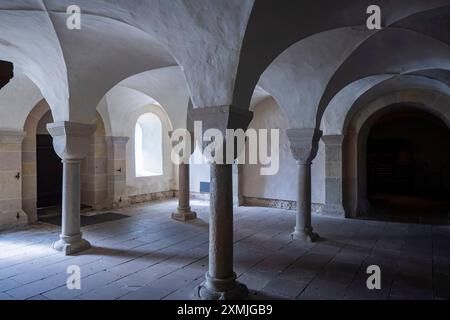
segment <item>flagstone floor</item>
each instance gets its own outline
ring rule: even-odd
[[[319,243],[307,244],[289,240],[289,235],[295,223],[294,212],[269,208],[241,207],[235,209],[235,270],[241,282],[247,285],[250,291],[249,299],[450,299],[450,227],[400,223],[342,219],[313,215],[313,225],[323,238]],[[116,211],[131,216],[122,220],[93,225],[83,228],[84,235],[94,247],[76,256],[65,256],[51,250],[51,243],[58,238],[59,230],[57,226],[41,223],[22,230],[0,233],[0,299],[193,299],[194,288],[203,280],[208,260],[208,207],[206,202],[192,201],[193,208],[198,212],[199,220],[189,223],[182,223],[171,220],[169,215],[176,207],[176,200],[150,203]],[[368,290],[366,283],[369,276],[366,271],[369,265],[379,265],[381,272],[381,290]],[[66,285],[68,277],[67,268],[74,265],[79,266],[81,271],[81,290],[69,290]]]

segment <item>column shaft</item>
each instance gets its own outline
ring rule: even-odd
[[[236,275],[233,271],[233,182],[232,163],[222,164],[221,159],[211,159],[210,170],[210,208],[209,231],[209,269],[205,276],[205,281],[195,289],[197,296],[202,299],[240,299],[245,297],[248,293],[246,286],[236,281]],[[189,111],[190,120],[202,122],[202,134],[211,129],[219,130],[225,139],[235,139],[227,134],[227,129],[246,129],[252,118],[252,113],[242,108],[229,105],[200,108],[196,108]],[[221,154],[226,155],[227,142],[223,141],[222,145],[216,146],[215,151],[216,156]],[[209,144],[198,136],[194,138],[199,142],[203,151]],[[229,150],[235,155],[240,152],[235,145],[235,150]]]
[[[318,234],[313,232],[311,220],[311,163],[302,163],[298,162],[298,186],[297,201],[296,224],[294,231],[291,235],[292,239],[299,239],[304,240],[315,241],[319,238]]]
[[[81,173],[80,175],[81,160],[71,160],[63,160],[63,183],[62,214],[62,229],[60,237],[60,240],[53,244],[53,248],[68,255],[82,251],[90,248],[89,242],[82,238],[82,235],[80,225],[80,207]]]
[[[63,177],[62,222],[62,236],[67,237],[72,237],[80,234],[80,183],[80,171],[81,161],[75,160],[63,160]]]
[[[192,211],[190,205],[189,170],[189,163],[179,163],[179,181],[178,200],[179,200],[178,204],[178,208],[176,212],[172,213],[172,219],[180,221],[184,221],[196,219],[196,213]]]
[[[206,275],[206,279],[204,283],[198,287],[198,296],[203,299],[239,299],[244,297],[248,292],[246,287],[236,281],[236,275],[233,270],[233,200],[232,177],[232,165],[228,164],[211,164],[211,179],[209,237],[209,269]]]
[[[178,209],[184,211],[188,211],[190,210],[189,195],[190,191],[189,186],[189,164],[181,163],[179,166],[179,202]]]
[[[295,232],[300,232],[311,228],[311,164],[298,164],[298,183],[297,206],[297,211]]]
[[[212,164],[211,169],[210,220],[209,228],[210,230],[209,251],[209,275],[213,278],[224,279],[233,277],[233,224],[232,191],[232,165],[221,165]]]

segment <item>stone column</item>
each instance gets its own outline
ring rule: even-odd
[[[288,129],[287,133],[290,143],[291,151],[298,165],[298,186],[297,201],[296,224],[294,231],[291,235],[291,239],[296,239],[313,242],[319,240],[319,235],[313,231],[311,220],[311,169],[312,161],[316,156],[318,149],[318,145],[322,132],[319,130],[311,128],[304,128],[300,129]]]
[[[325,147],[325,204],[323,210],[324,214],[344,217],[345,215],[343,204],[342,185],[343,187],[342,151],[342,147],[344,136],[342,135],[327,135],[322,137]]]
[[[127,165],[126,160],[126,147],[129,137],[110,136],[106,138],[107,150],[107,170],[108,192],[107,204],[111,207],[123,207],[129,204],[126,187],[126,169]]]
[[[193,220],[197,218],[196,212],[191,211],[190,202],[190,190],[189,183],[190,185],[189,174],[189,163],[179,163],[179,183],[178,198],[179,202],[178,203],[178,207],[176,212],[172,213],[172,219],[180,221],[184,221]]]
[[[53,139],[53,144],[55,151],[62,160],[63,164],[63,188],[62,211],[62,231],[59,240],[53,244],[53,248],[67,255],[73,254],[90,248],[89,242],[82,238],[82,234],[80,230],[80,208],[81,178],[80,169],[82,160],[86,157],[89,147],[89,141],[95,130],[95,126],[73,122],[58,122],[48,124],[47,128]]]
[[[204,299],[240,299],[246,296],[248,293],[246,286],[236,281],[236,275],[233,270],[233,197],[232,164],[225,163],[221,164],[213,161],[211,167],[210,213],[209,230],[209,269],[205,276],[205,281],[198,287],[196,292],[199,298]],[[246,110],[240,109],[230,106],[225,106],[221,107],[209,107],[191,110],[191,117],[193,120],[202,121],[203,131],[213,128],[218,129],[226,138],[226,129],[246,129],[251,120],[252,114]],[[225,144],[222,151],[225,155]]]
[[[186,159],[178,165],[178,205],[177,211],[173,212],[171,218],[175,220],[184,222],[198,218],[196,212],[192,211],[190,205],[190,168],[189,159]],[[194,132],[189,131],[191,144],[189,150],[191,150],[190,155],[194,150],[195,141],[194,138]],[[172,132],[169,132],[169,137],[172,137]],[[185,150],[188,150],[188,146],[185,146]]]
[[[24,136],[24,132],[8,131],[0,131],[0,230],[7,229],[25,224],[28,222],[35,222],[33,215],[29,220],[22,209],[22,153],[21,146]]]

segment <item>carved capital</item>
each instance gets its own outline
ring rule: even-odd
[[[71,161],[81,160],[86,157],[89,149],[89,141],[96,129],[95,125],[64,121],[62,122],[51,123],[47,124],[47,130],[53,138],[53,144],[55,151],[61,159],[66,160],[73,160]]]
[[[226,130],[229,129],[235,130],[239,129],[246,130],[252,119],[253,113],[247,110],[233,106],[218,106],[214,107],[206,107],[189,110],[189,118],[193,121],[201,121],[202,128],[201,132],[195,132],[196,128],[194,128],[195,138],[198,142],[202,141],[202,148],[204,148],[211,142],[207,141],[206,143],[199,138],[209,129],[217,129],[222,135],[224,142],[222,149],[223,153],[226,153],[225,147],[226,143]],[[238,150],[234,150],[235,158]]]
[[[203,132],[212,128],[220,130],[225,138],[226,129],[241,129],[246,130],[252,119],[253,113],[245,109],[244,109],[229,105],[227,106],[205,107],[189,110],[189,118],[193,121],[202,121]]]
[[[327,145],[332,145],[341,146],[344,140],[344,135],[325,135],[320,139]]]
[[[301,164],[311,164],[312,160],[316,157],[318,149],[318,144],[320,139],[322,135],[322,131],[314,128],[294,128],[287,130],[287,135],[290,142],[290,146],[294,159]]]
[[[121,144],[126,145],[129,140],[129,137],[119,136],[107,136],[106,139],[106,143],[109,144]]]

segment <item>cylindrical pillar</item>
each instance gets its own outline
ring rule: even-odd
[[[308,240],[312,242],[318,240],[319,237],[318,234],[313,232],[311,221],[311,163],[307,163],[297,162],[298,166],[298,186],[297,201],[296,224],[294,231],[291,236],[293,239]]]
[[[228,164],[211,164],[210,206],[209,237],[209,269],[206,275],[206,280],[198,289],[198,294],[200,298],[207,299],[238,299],[244,297],[248,292],[246,287],[236,281],[236,275],[233,270],[233,200],[232,177],[232,165]]]
[[[176,212],[172,213],[172,219],[180,221],[184,221],[193,220],[197,218],[196,212],[191,211],[190,202],[190,192],[189,183],[190,185],[189,176],[189,163],[179,163],[179,181],[178,200],[179,200],[178,204],[178,208]]]
[[[233,229],[232,186],[232,165],[213,165],[211,167],[211,182],[210,217],[209,230],[210,234],[209,245],[209,276],[213,279],[225,279],[235,277],[233,270]]]
[[[61,251],[68,255],[90,248],[89,242],[83,239],[80,226],[80,195],[81,183],[80,172],[81,160],[71,160],[63,160],[63,183],[62,214],[62,231],[60,236],[60,240],[54,243],[53,246],[56,250]]]

